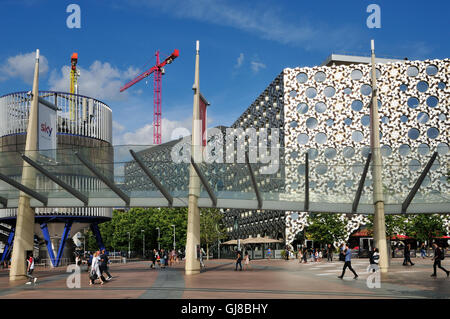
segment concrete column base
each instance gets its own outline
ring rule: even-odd
[[[185,275],[193,275],[200,274],[200,269],[189,269],[191,270],[185,269]]]

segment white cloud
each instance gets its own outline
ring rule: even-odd
[[[123,132],[125,130],[125,126],[115,121],[112,122],[113,128],[114,131]]]
[[[244,61],[244,53],[240,53],[239,57],[237,58],[237,62],[235,66],[235,68],[240,68],[242,65]]]
[[[252,69],[254,73],[258,73],[260,69],[265,69],[266,67],[267,66],[263,63],[255,61],[251,61],[251,69]]]
[[[4,81],[13,78],[19,78],[28,84],[32,84],[34,75],[34,72],[36,53],[34,52],[23,54],[19,54],[15,56],[10,57],[2,64],[0,64],[0,81]],[[40,77],[44,75],[48,72],[49,68],[48,61],[46,57],[40,54],[39,73]]]
[[[132,67],[125,70],[121,70],[113,66],[107,62],[102,62],[97,60],[92,63],[88,69],[78,66],[80,71],[79,84],[79,94],[84,95],[91,96],[101,100],[106,99],[110,101],[121,100],[125,98],[127,94],[126,93],[120,93],[120,87],[137,74],[138,70]],[[70,79],[70,70],[69,66],[62,66],[60,72],[54,71],[51,74],[49,81],[52,90],[59,91],[69,91]]]
[[[347,27],[333,28],[327,26],[325,21],[314,21],[314,24],[308,21],[308,18],[304,15],[299,14],[297,19],[291,22],[284,18],[283,7],[276,5],[270,5],[266,2],[251,2],[251,5],[239,2],[234,4],[230,1],[218,0],[183,0],[185,1],[171,0],[158,1],[150,0],[132,0],[126,4],[144,5],[178,18],[186,18],[238,29],[258,36],[264,39],[272,40],[280,43],[303,47],[307,49],[334,46],[342,44],[342,34],[346,34],[347,44],[348,46],[348,38],[355,38],[356,30]],[[327,41],[322,41],[326,35]]]
[[[114,136],[113,141],[114,145],[153,145],[153,124],[151,123],[145,125],[133,131],[129,131],[122,133],[123,131],[120,130],[123,126],[118,123],[118,131],[113,127],[113,134]],[[187,118],[181,121],[174,121],[164,118],[163,118],[161,123],[162,129],[162,142],[164,143],[170,141],[174,137],[178,137],[180,134],[185,135],[186,132],[190,132],[192,124],[192,118]]]

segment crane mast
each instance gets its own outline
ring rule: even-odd
[[[76,100],[76,96],[74,96],[78,94],[78,77],[80,76],[80,72],[77,68],[78,59],[78,55],[77,53],[73,53],[71,57],[70,83],[70,92],[72,95],[70,98],[69,110],[70,116],[70,121],[74,121],[76,117],[75,113],[77,101]]]
[[[154,104],[153,123],[153,144],[161,144],[162,137],[161,130],[162,130],[161,119],[162,110],[161,106],[162,102],[161,93],[162,87],[161,83],[162,75],[165,73],[164,66],[173,62],[173,60],[179,56],[179,52],[176,48],[172,54],[168,57],[162,62],[160,60],[159,51],[156,51],[155,55],[156,57],[156,64],[152,67],[138,76],[134,79],[123,86],[119,91],[122,92],[140,81],[145,78],[153,74],[154,80],[154,91],[153,100]]]

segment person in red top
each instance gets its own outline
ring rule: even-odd
[[[25,275],[29,278],[29,282],[27,282],[27,284],[36,283],[37,279],[37,277],[33,277],[32,274],[34,270],[34,259],[32,254],[29,254],[28,258],[27,259],[27,275]]]

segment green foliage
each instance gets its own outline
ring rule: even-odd
[[[416,239],[421,242],[429,241],[427,243],[431,243],[433,237],[437,237],[441,236],[445,234],[444,224],[442,219],[440,215],[432,214],[419,214],[411,216],[409,223],[406,226],[406,233],[407,235]]]
[[[323,244],[333,243],[338,241],[342,241],[345,237],[345,223],[335,214],[316,214],[309,217],[310,224],[306,230],[307,237]]]
[[[215,243],[220,239],[226,238],[226,232],[225,227],[223,223],[223,214],[217,209],[201,209],[200,216],[200,232],[201,244],[208,245]]]
[[[389,238],[394,235],[397,234],[404,234],[406,231],[407,221],[407,217],[403,215],[385,215],[385,219],[386,235]],[[368,215],[369,223],[366,225],[368,230],[373,231],[373,224],[374,216],[372,215]]]
[[[158,247],[158,234],[157,227],[160,227],[160,244],[161,248],[171,249],[173,246],[173,234],[174,230],[171,225],[175,225],[175,231],[176,245],[177,249],[185,246],[186,240],[187,218],[187,208],[133,208],[128,211],[115,210],[111,221],[99,225],[103,240],[106,248],[111,251],[116,250],[128,251],[128,231],[130,234],[130,246],[131,250],[141,253],[143,248],[143,240],[145,235],[145,247],[147,251]],[[89,230],[86,239],[86,249],[93,250],[97,249],[95,238]]]

